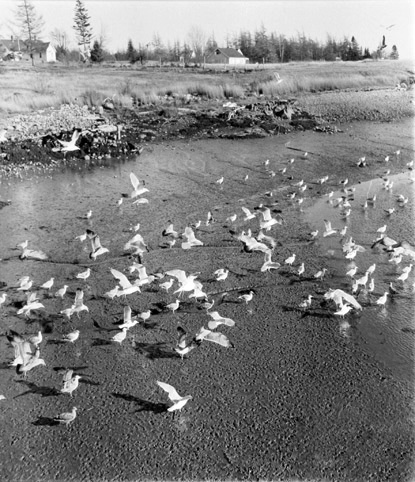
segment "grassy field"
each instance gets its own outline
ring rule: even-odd
[[[278,96],[288,96],[344,89],[393,88],[397,83],[408,80],[414,68],[409,62],[393,61],[365,62],[325,62],[259,65],[250,65],[243,69],[235,69],[230,67],[206,65],[206,69],[198,68],[122,66],[113,65],[81,67],[77,66],[40,65],[33,68],[23,64],[3,63],[0,67],[0,112],[6,114],[23,113],[50,107],[57,107],[65,103],[77,103],[81,105],[100,105],[105,98],[111,97],[118,106],[130,107],[135,103],[143,105],[162,103],[165,95],[176,95],[178,103],[186,103],[187,94],[197,94],[210,99],[239,99],[252,94],[262,94],[267,97]],[[277,83],[274,73],[278,73],[283,82]]]

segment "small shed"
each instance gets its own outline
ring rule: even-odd
[[[206,62],[209,63],[225,64],[234,65],[245,65],[250,60],[244,56],[240,49],[228,48],[218,48],[213,52],[206,58]]]

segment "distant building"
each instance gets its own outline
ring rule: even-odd
[[[31,54],[29,50],[29,42],[12,37],[9,39],[0,39],[0,59],[5,60],[20,61],[31,60]],[[34,40],[32,43],[32,54],[35,62],[56,62],[56,48],[49,42],[43,42],[39,40]]]
[[[206,62],[209,63],[225,64],[234,65],[243,65],[248,63],[249,59],[243,55],[242,51],[232,48],[218,48],[213,52],[206,58]]]

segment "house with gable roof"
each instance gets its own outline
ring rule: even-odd
[[[36,39],[32,41],[32,48],[30,53],[29,42],[21,40],[12,36],[10,39],[0,39],[0,59],[5,60],[24,61],[31,60],[31,54],[33,57],[35,62],[56,62],[56,48],[49,42],[44,42]]]
[[[244,56],[240,49],[228,48],[216,48],[206,59],[206,63],[226,64],[233,65],[244,65],[249,62],[248,58]]]

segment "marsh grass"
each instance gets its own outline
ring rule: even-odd
[[[270,65],[240,69],[225,69],[221,66],[209,66],[205,69],[161,69],[139,68],[123,70],[103,66],[99,67],[47,66],[40,67],[35,70],[23,65],[2,65],[0,71],[0,112],[13,114],[52,107],[58,108],[62,103],[77,103],[81,105],[98,106],[107,97],[113,98],[115,104],[127,108],[134,104],[146,105],[162,103],[167,95],[183,101],[188,94],[195,94],[209,100],[238,99],[250,94],[263,95],[267,97],[294,95],[310,92],[334,91],[342,89],[361,89],[383,87],[393,88],[397,83],[407,79],[410,71],[409,63],[398,61],[377,62],[337,63],[324,62]],[[276,83],[275,72],[284,80],[280,83]]]

